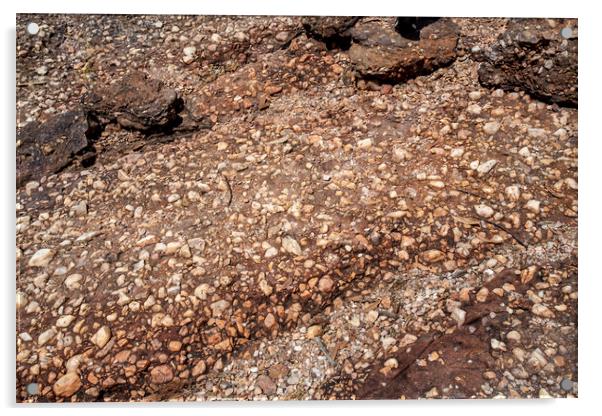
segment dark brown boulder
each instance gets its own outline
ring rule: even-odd
[[[357,17],[331,17],[309,17],[304,20],[303,26],[308,36],[316,39],[325,43],[328,48],[335,48],[348,49],[351,39],[349,30],[361,18]]]
[[[379,81],[394,82],[402,82],[413,77],[430,73],[441,67],[451,64],[456,59],[456,46],[458,38],[458,27],[448,19],[439,19],[421,28],[419,32],[420,38],[417,42],[403,37],[396,29],[396,18],[365,18],[356,24],[350,31],[352,42],[349,52],[350,59],[357,71],[362,77]]]
[[[150,78],[146,74],[139,72],[134,72],[107,87],[101,87],[83,97],[82,104],[85,111],[91,119],[96,120],[102,125],[114,122],[124,128],[148,132],[168,129],[179,121],[178,114],[182,107],[182,101],[177,92],[167,87],[162,81]]]
[[[481,62],[478,73],[480,82],[485,86],[513,90],[520,89],[543,101],[577,107],[578,95],[578,44],[576,19],[511,19],[507,29],[490,49],[475,52],[475,58]]]
[[[89,145],[89,138],[93,133],[89,128],[84,114],[80,111],[71,111],[54,116],[45,122],[33,121],[17,131],[17,147],[16,151],[17,183],[18,187],[31,180],[35,180],[44,176],[58,172],[77,159],[84,161],[94,156],[93,150]]]

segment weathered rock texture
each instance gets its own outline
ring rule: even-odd
[[[81,156],[81,160],[86,160],[92,154],[88,150],[88,136],[91,131],[88,126],[84,113],[77,111],[70,111],[53,117],[45,122],[32,122],[17,131],[17,186],[20,186],[26,182],[44,175],[58,172],[73,162],[77,158]]]
[[[141,72],[133,72],[108,87],[98,88],[93,92],[84,96],[82,102],[84,109],[89,116],[98,120],[103,124],[115,122],[124,128],[138,130],[145,132],[164,129],[171,127],[178,121],[178,114],[182,106],[182,101],[175,90],[168,88],[162,81],[154,79]]]
[[[339,47],[348,48],[351,38],[349,29],[355,25],[360,18],[358,17],[309,17],[304,20],[303,25],[306,32],[309,36],[325,43],[330,48]]]
[[[479,80],[484,86],[501,88],[508,90],[520,89],[539,99],[550,102],[572,106],[577,106],[578,98],[578,28],[576,19],[513,19],[508,23],[508,28],[493,46],[477,53],[477,59],[482,61],[479,70]]]
[[[353,40],[349,52],[349,57],[360,75],[366,78],[388,81],[399,82],[421,75],[427,74],[441,67],[451,64],[456,57],[456,46],[458,38],[458,27],[448,19],[440,19],[420,29],[420,41],[415,41],[405,38],[395,30],[395,18],[365,18],[353,27],[350,31]]]
[[[576,109],[547,105],[524,93],[485,88],[478,82],[477,63],[466,51],[490,46],[505,29],[506,19],[453,19],[465,41],[462,59],[453,59],[452,37],[426,37],[430,30],[450,23],[442,19],[420,30],[421,41],[406,44],[394,30],[394,18],[356,42],[356,49],[374,42],[377,53],[408,55],[409,71],[402,60],[381,73],[396,80],[451,58],[450,66],[401,83],[348,82],[357,70],[349,49],[331,48],[301,32],[303,17],[18,15],[17,22],[17,125],[75,108],[84,92],[126,88],[114,81],[136,69],[186,95],[190,115],[210,118],[213,128],[188,134],[185,139],[134,147],[158,137],[174,138],[169,129],[157,135],[109,122],[97,142],[97,161],[84,170],[69,168],[16,191],[16,397],[17,401],[286,400],[379,397],[571,397],[577,394],[577,298],[578,128]],[[127,126],[164,126],[174,102],[155,89],[146,95],[162,103],[146,111],[138,90],[130,99],[101,99],[91,108],[108,122],[121,116]],[[29,21],[41,22],[41,35],[29,36],[24,29]],[[379,374],[393,376],[397,370],[403,374],[397,379],[383,388]],[[421,48],[427,38],[434,49],[427,60]],[[64,41],[47,39],[64,28]],[[384,19],[363,18],[358,28]],[[434,56],[439,39],[442,55]]]

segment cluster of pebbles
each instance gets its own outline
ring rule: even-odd
[[[479,67],[504,37],[509,19],[443,19],[432,24],[420,41],[386,41],[377,28],[394,38],[395,19],[334,19],[327,30],[299,17],[109,16],[19,15],[17,19],[17,127],[48,123],[67,111],[83,111],[88,124],[100,123],[101,129],[86,143],[95,163],[61,162],[60,168],[28,176],[16,189],[17,332],[16,397],[21,402],[63,401],[252,400],[570,397],[577,396],[577,108],[551,96],[557,89],[533,97],[517,85],[481,85]],[[162,107],[154,97],[134,100],[136,112],[109,93],[136,70],[136,80],[171,98]],[[363,53],[381,52],[390,70],[366,68]],[[577,22],[541,21],[528,30],[560,28]],[[193,128],[177,131],[181,121],[194,120]],[[28,22],[40,25],[36,35],[27,33]],[[39,151],[41,163],[55,151]]]

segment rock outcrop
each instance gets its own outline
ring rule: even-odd
[[[441,67],[451,64],[456,59],[456,46],[458,38],[458,27],[448,19],[440,19],[420,29],[420,40],[415,41],[405,38],[395,30],[395,18],[384,18],[370,19],[366,18],[355,25],[350,31],[353,40],[349,52],[349,56],[359,74],[364,78],[392,82],[401,82],[419,75],[428,74]]]
[[[82,102],[85,112],[90,118],[98,120],[100,124],[106,124],[114,122],[124,128],[148,132],[168,129],[178,123],[178,113],[181,109],[183,102],[176,91],[167,87],[162,81],[150,78],[142,72],[133,72],[106,88],[99,88],[83,97]]]
[[[497,43],[489,49],[475,51],[476,59],[482,61],[478,72],[480,82],[485,86],[513,90],[517,89],[522,90],[543,101],[577,107],[578,97],[578,54],[577,19],[512,19],[509,23],[506,32],[501,35]]]
[[[33,180],[45,175],[58,172],[77,159],[84,161],[94,156],[90,150],[88,138],[92,131],[89,127],[84,114],[80,111],[70,111],[55,116],[44,122],[35,121],[28,124],[17,132],[17,186],[21,186],[28,181]]]

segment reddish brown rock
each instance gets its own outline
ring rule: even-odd
[[[162,384],[170,382],[174,376],[171,366],[167,365],[161,365],[156,367],[151,370],[151,381],[155,384]]]
[[[350,30],[353,41],[349,51],[349,56],[354,66],[362,77],[382,81],[401,82],[419,75],[427,74],[441,67],[451,64],[456,59],[456,46],[458,39],[458,27],[447,19],[441,19],[423,28],[420,32],[420,40],[413,41],[403,37],[395,29],[395,18],[383,18],[381,19],[366,19],[359,22]]]
[[[141,72],[132,72],[108,87],[99,88],[83,97],[82,103],[88,117],[97,120],[102,124],[116,122],[123,128],[146,131],[164,129],[177,122],[178,113],[182,106],[182,101],[176,91],[167,87],[162,81],[154,79]]]
[[[276,385],[271,378],[265,375],[261,375],[257,378],[256,385],[260,387],[264,394],[268,395],[272,395],[276,393],[277,389]]]
[[[73,372],[69,372],[57,380],[53,386],[53,391],[57,396],[66,398],[70,397],[74,394],[80,389],[82,384],[80,378],[77,373]]]

